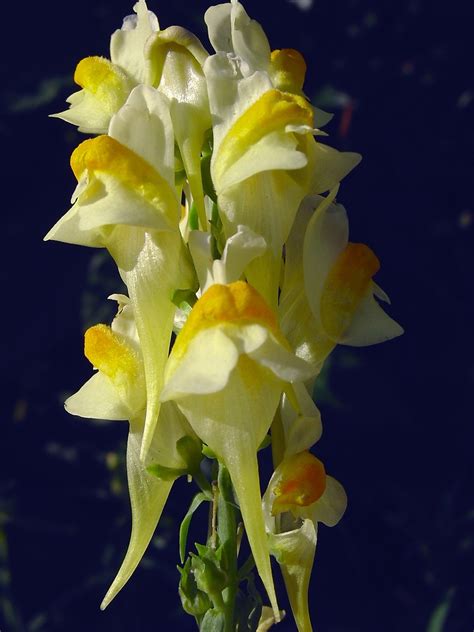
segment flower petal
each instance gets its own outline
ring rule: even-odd
[[[130,410],[119,395],[116,389],[108,377],[98,371],[74,394],[65,400],[65,408],[68,413],[82,417],[87,418],[106,420],[128,420],[130,416]]]
[[[111,117],[125,102],[134,84],[121,68],[105,58],[96,56],[82,59],[77,65],[74,76],[74,80],[82,89],[68,97],[67,101],[70,105],[69,109],[50,116],[61,119],[78,126],[79,131],[89,133],[100,134],[106,132]]]
[[[324,494],[311,506],[311,516],[314,523],[321,522],[327,526],[331,527],[336,525],[342,517],[347,507],[347,496],[343,487],[337,480],[330,476],[326,476],[326,488]]]
[[[125,70],[130,77],[137,83],[146,83],[148,76],[144,53],[145,45],[147,40],[151,34],[159,29],[159,24],[155,14],[148,10],[145,0],[139,0],[133,8],[137,16],[127,16],[124,20],[122,28],[115,31],[111,38],[110,47],[111,61]]]

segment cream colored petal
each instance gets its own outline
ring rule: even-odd
[[[225,171],[215,184],[218,196],[227,189],[263,171],[282,170],[293,170],[300,169],[307,165],[307,158],[303,153],[297,150],[297,143],[293,135],[282,132],[274,132],[266,136],[248,148],[237,161],[232,164],[230,168]]]
[[[232,36],[231,29],[231,2],[225,3],[209,7],[205,13],[204,19],[208,29],[208,36],[212,46],[216,52],[225,52],[223,53],[233,52]]]
[[[71,244],[80,245],[99,248],[104,246],[104,236],[100,228],[96,230],[86,230],[81,227],[81,208],[77,202],[66,214],[62,216],[48,232],[44,238],[44,241],[53,240]]]
[[[359,154],[351,152],[340,152],[329,146],[315,141],[311,143],[315,167],[313,176],[313,180],[310,191],[314,193],[323,193],[330,190],[335,186],[353,169],[358,165],[362,158]]]
[[[357,309],[353,315],[351,322],[348,328],[339,340],[340,344],[344,344],[354,346],[367,346],[383,342],[404,334],[404,329],[386,313],[375,299],[374,294],[376,290],[374,282],[372,282],[367,293],[361,301]],[[378,292],[380,295],[380,288]]]
[[[117,225],[139,226],[146,228],[163,231],[175,230],[174,215],[173,210],[156,200],[157,205],[151,204],[149,200],[144,199],[132,189],[113,176],[102,172],[96,182],[93,193],[87,193],[87,198],[79,196],[78,212],[79,230],[83,232],[96,231],[102,227]]]
[[[145,0],[140,0],[133,6],[136,16],[128,16],[124,21],[122,29],[116,30],[111,37],[110,46],[111,61],[122,68],[138,83],[146,83],[148,76],[144,53],[145,44],[152,33],[159,30],[159,24],[155,14],[148,10]]]
[[[254,350],[247,352],[250,358],[257,362],[262,366],[270,370],[275,376],[283,381],[292,383],[298,381],[303,381],[310,378],[313,374],[313,368],[302,359],[297,357],[290,351],[286,349],[272,336],[268,335],[263,343]]]
[[[177,362],[172,355],[166,368],[166,381],[161,396],[162,401],[198,394],[216,393],[225,387],[229,379],[230,374],[238,362],[239,353],[235,343],[219,327],[213,327],[197,334],[190,344],[184,357]]]
[[[80,132],[100,134],[106,132],[111,116],[116,113],[126,100],[131,90],[135,84],[120,67],[112,63],[106,58],[95,56],[82,59],[77,65],[74,75],[74,81],[83,89],[68,96],[67,102],[71,105],[68,110],[51,116],[61,119],[78,126]]]
[[[78,127],[78,131],[85,133],[96,134],[106,133],[112,113],[107,109],[92,95],[81,90],[74,93],[67,98],[67,102],[71,105],[68,109],[58,113],[50,115],[51,118],[58,118],[62,120]]]
[[[132,91],[126,103],[112,119],[109,128],[109,135],[146,160],[168,183],[170,187],[174,186],[174,136],[169,107],[169,100],[162,94],[149,86],[139,85]]]
[[[130,578],[141,560],[155,531],[174,481],[163,481],[148,473],[140,458],[141,447],[143,435],[143,420],[131,420],[127,447],[127,473],[132,515],[132,529],[129,545],[125,557],[117,574],[102,602],[101,609],[105,609]],[[160,441],[157,435],[153,441]]]
[[[97,372],[74,394],[65,401],[65,408],[68,413],[82,417],[87,418],[107,420],[127,420],[130,416],[130,410],[124,403],[113,384],[106,376],[99,372]]]

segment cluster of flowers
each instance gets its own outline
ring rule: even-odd
[[[206,444],[230,474],[253,557],[277,621],[279,614],[270,561],[272,553],[280,563],[298,630],[310,630],[307,593],[316,544],[318,522],[335,526],[347,507],[343,487],[325,472],[323,464],[309,451],[322,435],[320,415],[309,394],[324,362],[336,344],[369,345],[398,336],[403,330],[384,312],[374,297],[388,302],[388,296],[371,280],[380,263],[368,246],[349,242],[346,210],[334,201],[340,181],[361,160],[358,154],[339,152],[318,141],[330,116],[311,105],[302,91],[306,67],[302,56],[293,49],[272,50],[260,25],[250,18],[237,0],[211,7],[204,16],[214,53],[209,55],[195,35],[176,25],[161,31],[156,17],[141,0],[111,38],[110,58],[88,57],[79,62],[73,79],[82,88],[67,99],[71,107],[57,116],[94,136],[77,146],[70,163],[78,182],[70,208],[45,238],[109,250],[130,295],[114,295],[119,310],[111,326],[97,324],[85,333],[85,354],[97,371],[66,403],[68,412],[88,418],[129,421],[127,465],[133,529],[126,557],[101,606],[105,607],[129,579],[147,548],[175,479],[191,471],[191,445]],[[261,499],[257,452],[270,430],[275,471]],[[169,474],[158,479],[148,470],[157,465]]]

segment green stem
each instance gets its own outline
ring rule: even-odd
[[[238,587],[237,566],[237,526],[236,509],[234,504],[232,483],[227,469],[220,462],[219,466],[218,483],[219,488],[218,509],[218,532],[219,540],[224,549],[223,553],[226,561],[226,570],[228,574],[228,585],[223,594],[224,600],[225,632],[234,632],[234,617],[235,601]]]

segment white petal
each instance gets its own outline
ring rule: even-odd
[[[81,245],[92,247],[104,247],[104,237],[100,229],[91,231],[82,229],[80,221],[81,217],[81,208],[77,202],[66,214],[62,216],[48,232],[44,238],[44,241],[53,240],[59,241],[70,244]]]
[[[130,416],[130,410],[120,398],[116,389],[108,378],[98,371],[74,394],[65,401],[65,409],[71,414],[86,418],[109,420],[128,420]]]
[[[313,374],[313,368],[303,360],[286,349],[270,335],[269,335],[263,344],[254,351],[247,353],[251,358],[273,372],[275,376],[286,382],[292,383],[298,381],[303,381],[310,378]]]
[[[326,488],[324,493],[320,499],[314,503],[311,507],[312,518],[314,522],[318,521],[328,526],[335,526],[341,519],[347,507],[347,496],[343,487],[339,482],[330,476],[326,476]]]
[[[204,20],[208,28],[208,36],[212,46],[216,52],[233,52],[232,44],[231,25],[230,17],[231,13],[231,3],[225,3],[209,7],[205,13]]]
[[[340,152],[329,146],[315,141],[311,148],[314,152],[315,169],[312,190],[315,193],[323,193],[331,189],[336,185],[353,169],[358,165],[362,158],[359,154],[351,152]]]
[[[339,342],[343,344],[354,346],[367,346],[386,341],[399,336],[404,333],[404,329],[386,313],[375,299],[373,294],[375,290],[373,282],[369,287],[368,291],[360,303],[352,318],[351,323]]]
[[[238,2],[231,3],[231,30],[234,54],[246,61],[251,72],[258,70],[268,70],[271,52],[268,40],[262,27],[257,21],[250,19],[243,6]]]

